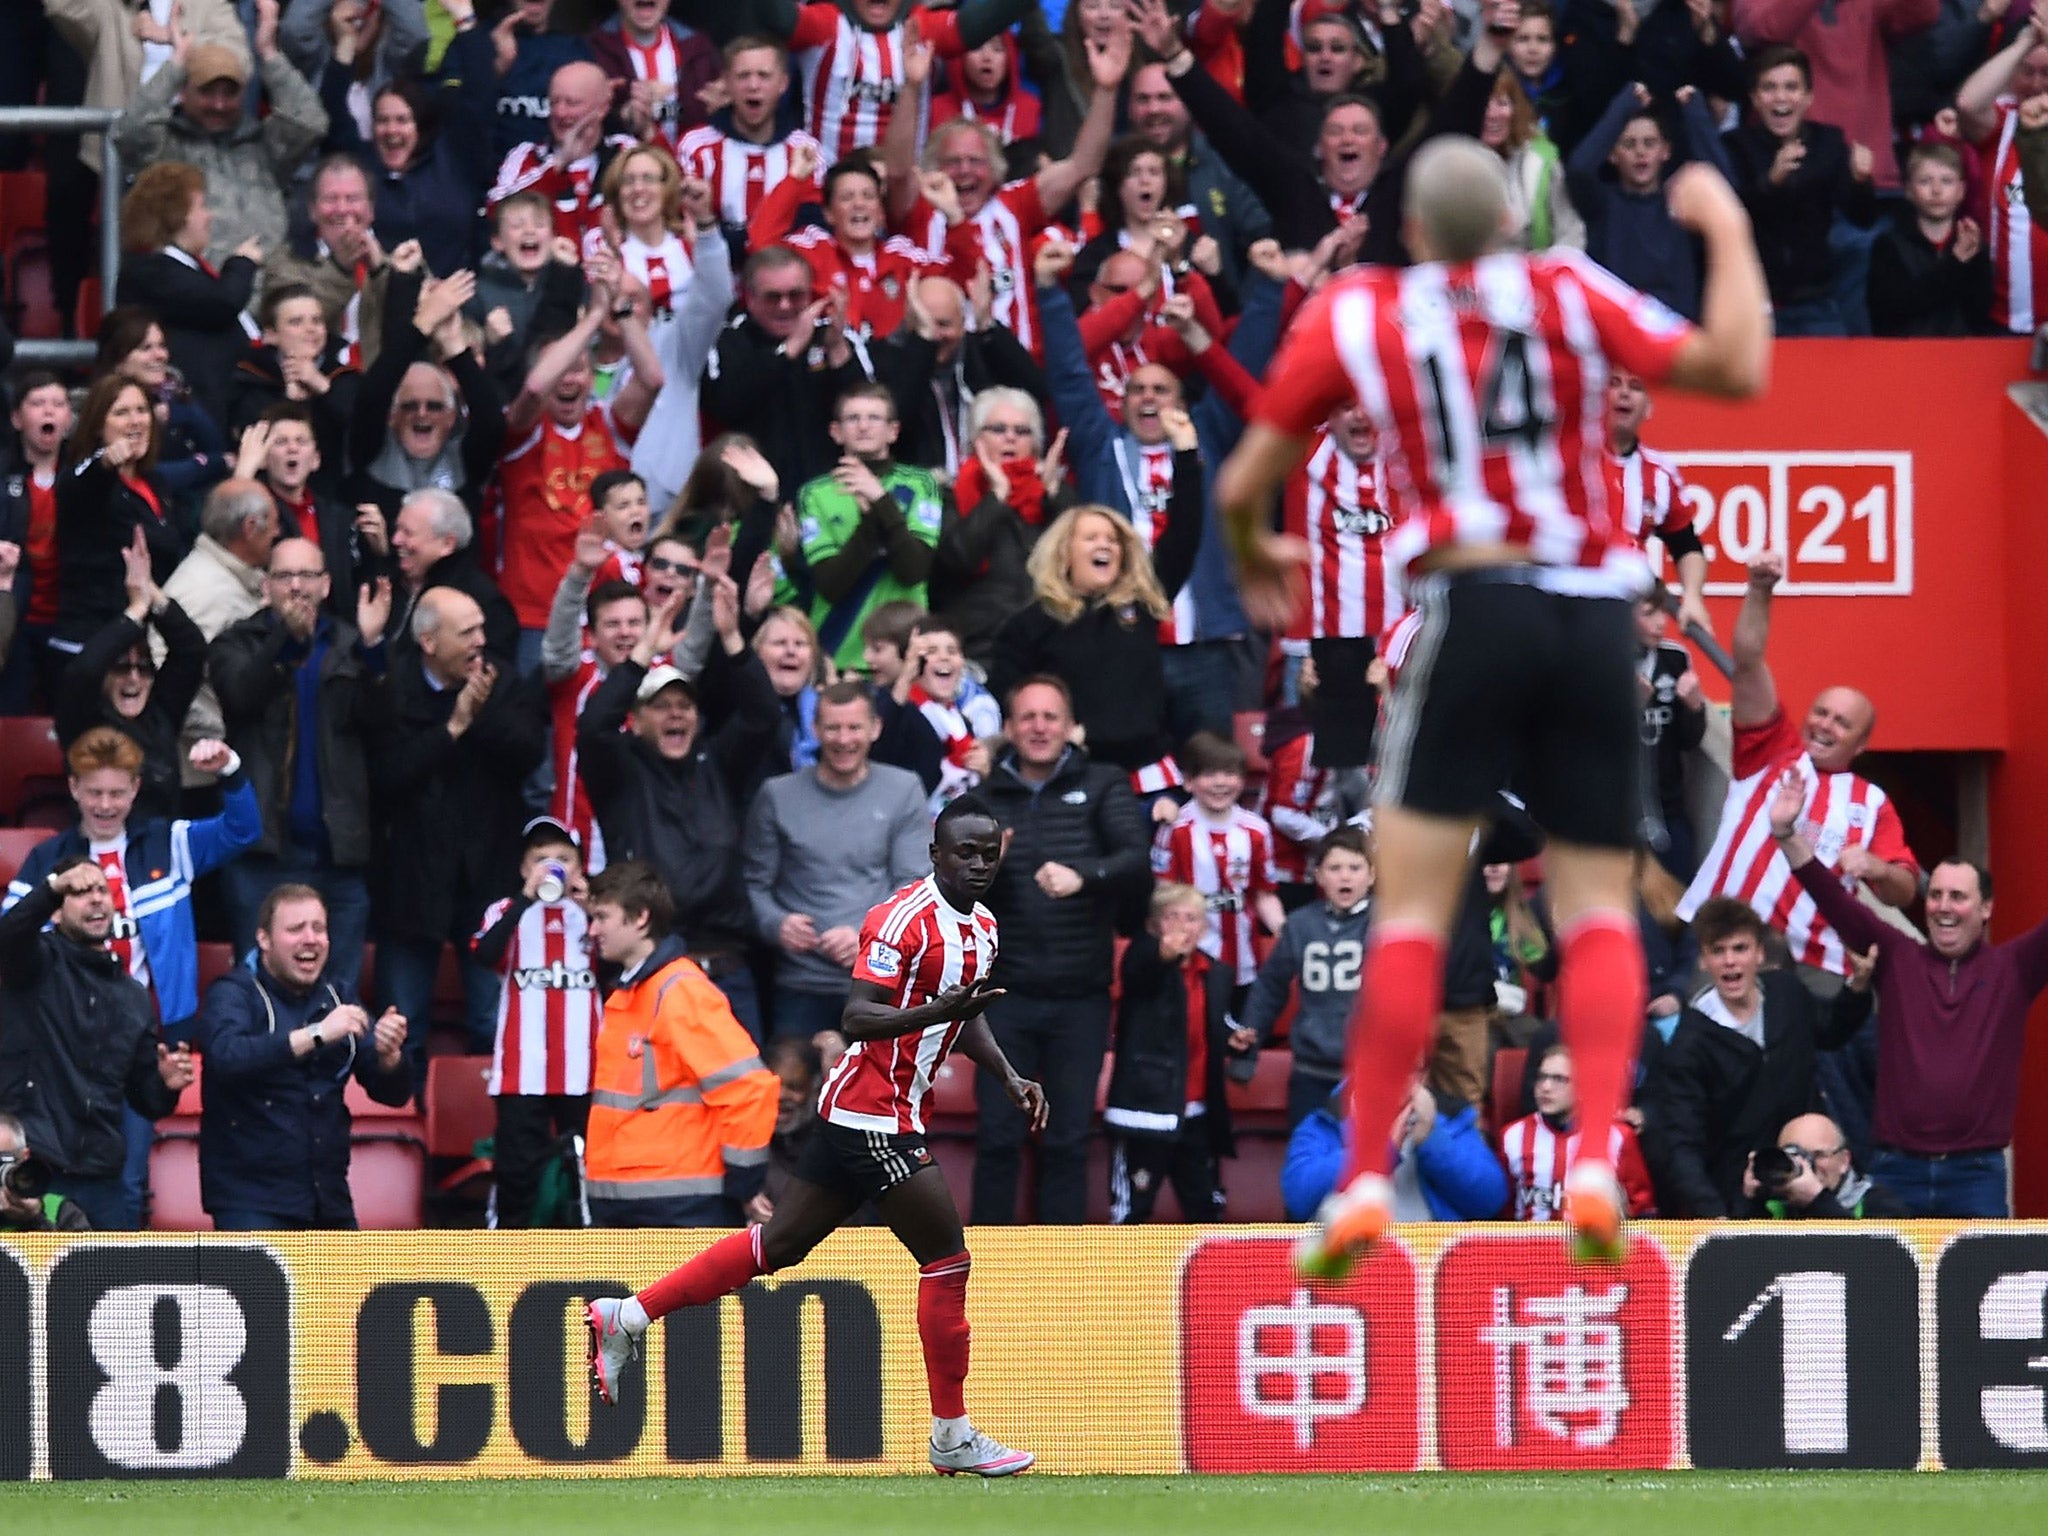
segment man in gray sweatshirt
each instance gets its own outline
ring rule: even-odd
[[[744,877],[757,931],[777,952],[771,1033],[809,1038],[836,1028],[848,994],[861,921],[870,908],[928,871],[931,824],[923,781],[909,770],[869,762],[881,726],[866,682],[847,680],[820,691],[815,715],[818,755],[816,765],[766,781],[752,807],[745,835]]]
[[[1313,874],[1322,899],[1292,912],[1260,970],[1245,1004],[1245,1014],[1230,1038],[1233,1050],[1253,1053],[1269,1039],[1287,1004],[1290,987],[1298,985],[1299,1009],[1289,1031],[1294,1063],[1289,1077],[1287,1121],[1290,1131],[1323,1104],[1344,1074],[1349,1020],[1358,996],[1374,872],[1363,830],[1345,825],[1326,835],[1316,846]]]

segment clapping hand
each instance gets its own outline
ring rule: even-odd
[[[593,515],[580,526],[575,537],[572,553],[572,566],[588,579],[604,564],[608,554],[605,527],[601,517]]]
[[[160,1042],[157,1047],[158,1071],[164,1086],[173,1093],[181,1093],[195,1080],[196,1070],[189,1044],[181,1042],[174,1050]]]
[[[409,1029],[409,1019],[394,1008],[387,1007],[374,1024],[371,1036],[378,1066],[386,1071],[395,1070],[401,1063]]]
[[[389,577],[379,576],[374,581],[363,586],[358,593],[356,620],[361,642],[366,649],[373,648],[382,642],[390,617],[393,599],[392,584]]]
[[[1780,776],[1767,807],[1772,833],[1775,838],[1784,839],[1794,835],[1805,807],[1806,787],[1804,779],[1796,768],[1789,768]]]
[[[18,570],[22,553],[20,544],[0,539],[0,588],[6,588],[11,586]]]

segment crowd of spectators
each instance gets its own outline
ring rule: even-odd
[[[1355,1133],[1392,1137],[1404,1219],[1550,1218],[1573,1122],[1570,1060],[1546,1020],[1554,962],[1531,826],[1510,797],[1472,873],[1438,1045],[1394,1127],[1343,1124],[1344,1034],[1371,919],[1370,720],[1403,645],[1399,594],[1321,571],[1296,633],[1255,634],[1238,600],[1211,493],[1294,306],[1353,261],[1402,262],[1400,197],[1419,142],[1462,132],[1502,156],[1518,248],[1579,250],[1684,314],[1698,314],[1700,258],[1660,191],[1685,160],[1717,166],[1749,206],[1781,336],[2031,333],[2048,294],[2048,19],[1997,0],[1812,6],[1792,0],[1388,0],[961,0],[245,0],[42,0],[0,14],[0,98],[117,108],[122,259],[86,376],[15,370],[0,487],[0,712],[53,718],[77,821],[26,856],[0,918],[0,1153],[50,1165],[69,1220],[130,1227],[144,1216],[152,1121],[201,1075],[203,1202],[222,1227],[349,1225],[347,1094],[403,1105],[423,1091],[438,970],[455,956],[459,1047],[492,1057],[500,1225],[577,1218],[549,1181],[562,1146],[587,1147],[592,1219],[700,1222],[764,1216],[806,1130],[806,1088],[835,1057],[863,913],[925,870],[933,815],[972,789],[1006,828],[994,1033],[1051,1104],[1037,1137],[995,1083],[978,1083],[973,1221],[1085,1219],[1092,1140],[1107,1138],[1114,1219],[1144,1220],[1167,1185],[1190,1220],[1230,1211],[1233,1095],[1285,1046],[1286,1208],[1312,1211]],[[1684,789],[1708,719],[1690,654],[1643,604],[1645,932],[1653,974],[1636,1105],[1613,1136],[1638,1209],[1678,1216],[2002,1211],[2023,1014],[2048,979],[2045,930],[1988,947],[1989,871],[1915,858],[1881,792],[1852,768],[1876,724],[1863,694],[1831,687],[1794,723],[1765,661],[1775,564],[1761,561],[1734,633],[1734,784],[1718,828],[1691,824]],[[1388,520],[1356,412],[1337,413],[1287,498],[1290,527],[1331,550],[1375,548]],[[67,328],[89,268],[96,145],[0,132],[0,168],[42,170],[53,307]],[[1674,521],[1676,473],[1640,442],[1642,384],[1617,374],[1607,396],[1615,494],[1670,545],[1695,622],[1703,560]],[[1492,1058],[1503,1043],[1529,1050],[1519,1119],[1492,1123]],[[1822,1067],[1877,1017],[1875,1102]],[[647,1026],[647,1056],[600,1036],[606,995]],[[201,994],[200,936],[232,944],[237,968]],[[630,1112],[659,1107],[682,1131],[651,1138]],[[1924,891],[1928,948],[1904,932]],[[1240,744],[1263,713],[1264,764]]]

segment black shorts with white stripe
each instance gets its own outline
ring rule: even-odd
[[[793,1176],[807,1182],[877,1202],[898,1185],[935,1164],[923,1133],[903,1134],[851,1129],[820,1119],[798,1157]]]
[[[1422,620],[1399,674],[1380,741],[1376,800],[1433,816],[1484,817],[1503,788],[1520,795],[1543,830],[1564,841],[1600,848],[1632,849],[1638,836],[1639,712],[1632,605],[1621,598],[1569,595],[1543,588],[1535,567],[1497,567],[1427,576],[1415,588]]]

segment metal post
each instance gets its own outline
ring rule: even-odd
[[[110,109],[75,107],[0,107],[0,134],[100,134],[102,138],[101,169],[101,237],[100,274],[103,312],[112,307],[119,257],[119,208],[122,190],[121,165],[109,131],[121,114]],[[15,364],[61,368],[84,367],[92,362],[96,349],[90,340],[71,341],[32,339],[18,341],[14,355]]]

